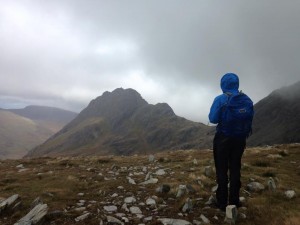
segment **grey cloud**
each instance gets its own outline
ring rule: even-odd
[[[170,0],[160,1],[73,1],[30,1],[7,3],[0,3],[0,22],[1,35],[0,40],[0,62],[1,96],[12,96],[32,102],[44,103],[35,99],[44,99],[46,103],[78,110],[106,90],[110,91],[118,87],[135,87],[150,103],[161,102],[168,102],[177,114],[198,121],[206,122],[210,104],[214,97],[221,92],[218,81],[225,72],[236,72],[240,78],[240,88],[251,96],[255,103],[273,90],[300,80],[299,72],[300,68],[298,61],[300,54],[300,15],[298,11],[300,5],[299,1],[288,1],[270,0],[241,2],[234,0],[224,2],[215,0],[209,1],[191,1],[187,2]],[[26,14],[23,23],[5,15],[5,7],[10,6],[17,11],[31,13],[26,23]],[[101,49],[103,46],[122,49],[110,54],[101,54],[108,49]]]

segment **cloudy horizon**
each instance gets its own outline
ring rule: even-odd
[[[61,1],[13,0],[0,2],[0,108],[21,108],[27,105],[40,105],[57,107],[78,112],[87,106],[89,102],[107,91],[112,91],[117,88],[132,88],[138,91],[147,102],[153,104],[164,102],[169,104],[177,115],[194,121],[208,123],[207,114],[214,98],[221,93],[219,84],[221,76],[228,72],[235,72],[240,78],[240,89],[257,102],[276,89],[292,84],[300,80],[300,42],[300,26],[299,1],[290,1],[268,0],[243,2],[236,0],[223,1],[217,0],[204,1],[192,0],[188,4],[180,0],[148,1],[133,0],[121,1],[91,1],[67,0]]]

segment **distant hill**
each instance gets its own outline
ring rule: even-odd
[[[78,114],[71,112],[55,108],[38,106],[29,106],[24,109],[16,109],[8,110],[0,109],[0,159],[9,158],[20,158],[24,156],[29,150],[42,143],[55,133],[57,132],[65,125],[74,118]]]
[[[253,123],[253,135],[249,139],[248,144],[252,146],[263,145],[268,145],[284,143],[291,143],[300,142],[300,81],[290,86],[286,87],[273,91],[270,95],[258,102],[255,106],[255,115]]]
[[[137,153],[153,152],[157,151],[175,149],[203,148],[211,145],[212,134],[214,129],[203,124],[190,121],[176,115],[168,104],[164,103],[160,103],[155,105],[148,104],[135,90],[118,88],[112,92],[106,92],[101,96],[91,101],[89,105],[71,122],[60,131],[49,139],[43,144],[29,152],[28,157],[47,156],[70,155],[74,156],[81,155],[103,155],[107,154],[126,155]]]

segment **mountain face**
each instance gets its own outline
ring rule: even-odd
[[[132,89],[124,89],[120,88],[110,92],[106,92],[101,96],[91,101],[89,105],[72,121],[60,131],[45,142],[28,153],[28,157],[48,156],[69,155],[73,156],[82,155],[99,155],[106,154],[127,155],[135,153],[140,153],[153,152],[163,150],[193,148],[203,148],[211,145],[212,133],[214,129],[199,123],[193,122],[177,116],[175,114],[169,105],[165,103],[161,103],[154,105],[149,104],[141,97],[139,93]]]
[[[283,143],[291,143],[300,142],[300,81],[293,85],[279,89],[274,91],[268,96],[257,103],[254,108],[255,110],[255,114],[253,122],[253,135],[248,139],[248,144],[252,146],[263,145],[269,145]]]
[[[29,106],[23,109],[0,110],[0,159],[13,158],[20,158],[27,154],[29,150],[44,142],[46,140],[59,130],[78,114],[71,112],[55,108],[38,106]]]

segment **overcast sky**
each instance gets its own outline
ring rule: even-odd
[[[228,72],[235,72],[240,78],[240,88],[256,102],[265,97],[272,91],[300,80],[300,0],[267,0],[251,1],[227,0],[226,5],[224,0],[109,0],[103,1],[81,0],[22,1],[12,0],[0,0],[0,108],[18,108],[32,104],[58,107],[79,112],[93,99],[107,91],[112,91],[119,87],[136,89],[151,105],[161,102],[167,102],[177,115],[199,122],[208,123],[207,115],[214,97],[221,93],[219,85],[221,76]]]

